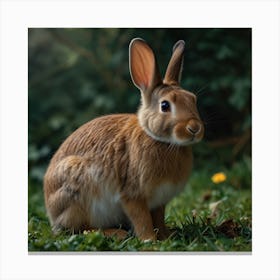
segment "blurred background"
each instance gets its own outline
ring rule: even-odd
[[[77,28],[55,29],[30,28],[28,32],[28,79],[29,117],[28,139],[29,181],[41,186],[43,176],[51,157],[66,137],[82,124],[100,115],[116,113],[136,112],[139,105],[140,95],[130,79],[128,64],[128,47],[131,40],[136,37],[140,37],[146,40],[154,50],[157,57],[160,69],[163,75],[171,55],[173,45],[177,40],[182,39],[186,41],[186,47],[184,67],[181,86],[198,96],[198,107],[206,129],[206,134],[203,142],[194,146],[194,169],[203,169],[212,172],[230,168],[237,162],[246,162],[246,166],[251,165],[251,29],[216,28],[164,29],[130,29],[120,28],[81,29]],[[250,182],[251,174],[246,174],[247,182]]]

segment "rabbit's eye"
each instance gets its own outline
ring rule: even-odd
[[[162,101],[161,104],[161,111],[164,112],[170,112],[170,103],[167,101]]]

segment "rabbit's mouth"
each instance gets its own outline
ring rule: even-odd
[[[177,139],[179,138],[173,139],[172,143],[180,146],[187,146],[195,144],[201,141],[202,138],[199,138],[195,136],[190,137],[192,138],[186,139]]]
[[[174,142],[175,142],[179,145],[190,145],[198,142],[203,138],[204,132],[204,128],[200,120],[194,119],[192,119],[187,122],[188,123],[184,122],[180,123],[175,126],[173,130],[172,137]]]

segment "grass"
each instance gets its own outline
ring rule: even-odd
[[[95,232],[76,234],[71,234],[63,232],[56,236],[52,234],[44,206],[42,187],[37,184],[29,184],[28,241],[28,251],[119,251],[126,252],[169,251],[199,252],[203,251],[250,252],[252,248],[251,238],[252,234],[251,217],[251,162],[249,158],[244,158],[243,160],[235,164],[229,169],[216,170],[225,173],[227,177],[226,181],[216,184],[211,181],[212,171],[205,168],[199,171],[194,171],[187,186],[182,194],[172,200],[167,206],[165,219],[168,226],[176,231],[168,240],[144,243],[131,235],[126,239],[121,241],[112,237],[108,238],[103,236],[100,232]]]

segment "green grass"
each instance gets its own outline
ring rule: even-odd
[[[131,235],[126,239],[121,241],[114,238],[106,238],[99,232],[93,232],[86,234],[71,234],[63,232],[56,236],[52,234],[44,206],[42,187],[37,184],[29,184],[28,239],[28,247],[29,251],[142,251],[181,251],[194,252],[205,251],[250,252],[252,248],[251,235],[251,160],[246,158],[227,169],[223,168],[214,172],[222,171],[227,175],[227,181],[215,185],[211,180],[213,168],[194,171],[184,192],[169,203],[166,210],[166,223],[171,229],[175,229],[175,233],[167,240],[154,242],[144,243]]]

